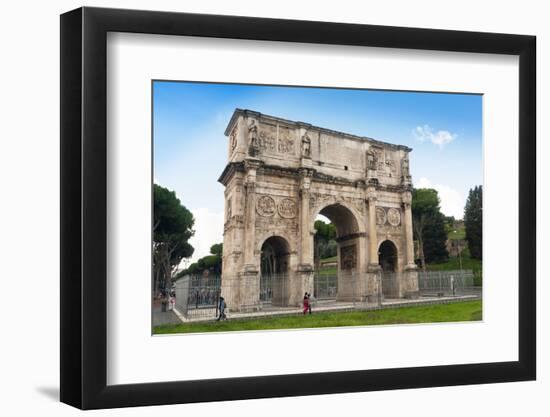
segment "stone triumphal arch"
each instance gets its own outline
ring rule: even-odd
[[[414,297],[418,290],[418,277],[414,257],[411,208],[412,188],[408,156],[410,148],[262,114],[255,111],[236,109],[225,131],[228,141],[228,163],[218,180],[225,186],[225,213],[223,255],[222,294],[233,309],[258,308],[265,293],[262,289],[262,270],[267,267],[283,276],[284,282],[272,290],[279,305],[300,305],[305,292],[313,293],[314,222],[317,215],[321,214],[330,219],[337,229],[338,301],[369,300],[381,293],[381,276],[385,271],[394,273],[397,278],[397,297]],[[269,253],[270,261],[266,266],[262,265],[262,253]]]

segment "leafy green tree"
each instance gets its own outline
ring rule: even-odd
[[[219,243],[211,246],[210,251],[211,254],[203,257],[199,259],[194,263],[190,265],[187,269],[181,271],[177,274],[176,279],[177,279],[186,275],[197,275],[201,274],[206,270],[210,271],[216,274],[221,274],[222,268],[222,264],[223,244]]]
[[[320,259],[335,256],[336,254],[337,245],[335,241],[336,235],[336,227],[331,223],[326,223],[321,220],[316,220],[314,224],[315,233],[314,240],[314,256],[315,270],[319,271],[320,265]]]
[[[468,198],[465,206],[464,219],[466,238],[470,252],[471,257],[480,260],[482,259],[482,186],[480,185],[470,189]]]
[[[210,249],[210,253],[213,255],[216,255],[220,257],[221,259],[223,252],[223,243],[219,243],[212,245]]]
[[[453,231],[455,226],[456,220],[454,216],[444,216],[444,219],[445,229],[447,233],[447,234]]]
[[[194,218],[191,212],[181,204],[180,200],[176,196],[175,192],[154,183],[153,198],[154,202],[153,215],[153,288],[157,291],[170,285],[174,273],[182,259],[190,257],[195,249],[187,242],[193,235]]]
[[[422,189],[413,189],[412,209],[413,223],[413,230],[415,238],[418,242],[420,260],[422,268],[425,272],[427,263],[437,262],[441,262],[448,259],[448,252],[446,248],[447,233],[445,227],[445,218],[440,211],[440,203],[437,191],[433,189]]]
[[[193,275],[200,273],[200,268],[197,262],[193,263],[180,275],[186,275],[186,273]]]

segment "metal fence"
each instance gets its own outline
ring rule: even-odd
[[[383,298],[391,298],[393,299],[401,297],[400,291],[401,273],[395,272],[383,272],[381,276],[382,294]]]
[[[219,300],[221,288],[221,276],[193,276],[187,275],[177,281],[175,287],[175,306],[179,313],[187,318],[216,317],[218,312]]]
[[[314,277],[314,297],[319,300],[327,300],[336,299],[338,291],[338,276],[335,274],[323,274],[317,273]]]
[[[285,273],[280,273],[278,274],[270,274],[260,275],[259,299],[261,304],[264,306],[275,305],[285,305],[285,297],[289,284],[289,276]],[[229,278],[229,284],[224,287],[225,293],[232,291],[233,286]]]
[[[481,295],[482,287],[474,285],[474,273],[470,270],[454,270],[452,271],[435,271],[419,272],[419,294],[422,296],[435,296],[439,297],[446,296]]]
[[[295,311],[301,300],[296,297],[298,291],[287,273],[270,275],[252,276],[247,280],[242,277],[231,278],[224,276],[223,281],[220,276],[185,276],[177,281],[175,287],[175,306],[179,314],[190,320],[215,319],[220,316],[220,296],[225,296],[225,306],[232,314],[237,311],[241,313],[254,312]],[[426,300],[444,297],[458,297],[468,295],[481,296],[481,287],[474,286],[474,274],[468,270],[454,271],[418,272],[418,291],[412,291],[404,285],[405,273],[381,273],[377,283],[365,284],[367,280],[360,274],[352,273],[339,276],[335,274],[314,274],[313,279],[313,294],[314,306],[345,305],[352,309],[370,308],[374,304],[379,306],[385,302],[392,303],[411,296]]]

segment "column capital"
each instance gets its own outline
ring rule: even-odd
[[[314,170],[314,169],[306,167],[299,167],[298,170],[299,174],[302,179],[305,178],[310,178],[313,176]]]
[[[377,201],[377,194],[375,189],[373,188],[375,187],[368,187],[366,193],[366,198],[369,203],[373,203]]]
[[[244,167],[246,170],[247,171],[254,170],[254,171],[258,169],[263,163],[260,159],[254,158],[248,158],[244,160]]]
[[[300,194],[305,193],[309,193],[309,192],[311,185],[309,179],[303,178],[300,184]]]
[[[367,186],[366,181],[365,181],[361,179],[355,182],[355,184],[357,188],[366,189]]]
[[[402,192],[401,196],[403,204],[404,203],[408,203],[409,205],[412,201],[412,195],[411,191],[407,190],[407,191]]]

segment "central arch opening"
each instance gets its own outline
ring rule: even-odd
[[[265,240],[261,248],[260,294],[259,297],[261,303],[271,303],[274,305],[284,305],[287,297],[287,287],[290,251],[288,242],[284,238],[277,236],[272,236]]]
[[[315,219],[314,256],[315,271],[314,284],[314,296],[318,299],[342,299],[345,294],[351,294],[353,274],[358,268],[360,247],[359,240],[360,235],[358,222],[353,212],[343,204],[335,203],[322,208]]]

